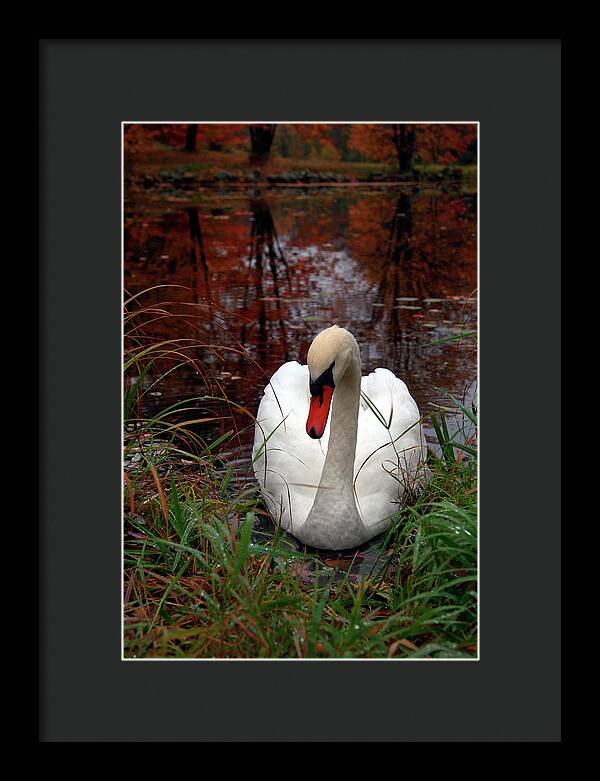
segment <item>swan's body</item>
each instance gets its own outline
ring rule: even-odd
[[[317,336],[309,350],[307,366],[294,361],[286,363],[277,370],[266,388],[258,410],[253,453],[254,470],[267,506],[275,521],[301,541],[314,547],[339,550],[355,547],[389,528],[392,515],[405,491],[417,489],[426,477],[426,448],[420,424],[419,410],[404,382],[387,369],[379,369],[365,377],[361,377],[360,354],[354,337],[344,329],[333,326]]]

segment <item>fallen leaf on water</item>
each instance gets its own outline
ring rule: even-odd
[[[358,556],[351,558],[338,558],[340,559],[332,558],[328,558],[324,559],[324,562],[328,567],[345,570],[348,570],[353,563],[357,563],[361,561],[363,557]]]
[[[409,650],[416,651],[419,649],[415,644],[405,638],[398,640],[391,644],[388,650],[388,659],[394,656],[399,646],[407,647]]]
[[[370,614],[369,618],[373,619],[374,618],[387,617],[391,615],[392,611],[388,609],[380,609]]]

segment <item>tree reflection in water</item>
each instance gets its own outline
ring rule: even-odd
[[[267,311],[266,304],[270,297],[266,296],[263,281],[265,266],[267,260],[272,280],[273,295],[280,339],[284,349],[284,359],[289,361],[289,355],[287,331],[282,312],[278,265],[286,276],[290,297],[292,293],[290,270],[280,244],[270,207],[258,190],[249,202],[252,215],[249,247],[248,268],[249,274],[254,270],[255,299],[258,304],[257,326],[258,324],[257,355],[259,363],[263,362],[267,354],[267,348],[270,335],[267,328]],[[243,345],[248,337],[248,325],[243,323],[239,340]],[[248,309],[249,278],[244,293],[244,310]]]
[[[206,255],[198,207],[186,209],[189,221],[190,249],[190,263],[193,270],[194,282],[194,287],[196,295],[196,304],[204,300],[208,305],[208,320],[209,332],[214,336],[213,298],[212,298],[209,272]],[[203,285],[200,284],[200,275],[202,275]]]
[[[396,364],[402,355],[403,334],[402,323],[398,306],[398,300],[401,295],[410,295],[402,288],[401,277],[404,271],[405,278],[410,279],[409,271],[412,258],[412,216],[410,195],[402,193],[396,202],[388,240],[386,254],[381,273],[381,277],[373,303],[371,321],[372,325],[383,321],[387,341],[392,347]],[[408,365],[409,359],[406,353],[404,364]]]

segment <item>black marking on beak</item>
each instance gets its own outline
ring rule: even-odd
[[[335,364],[335,360],[327,370],[320,375],[314,382],[311,378],[309,381],[310,394],[314,397],[319,397],[319,403],[323,404],[323,386],[327,385],[330,387],[335,388],[332,371]],[[314,435],[310,432],[308,432],[310,436]]]

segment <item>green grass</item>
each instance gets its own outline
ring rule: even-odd
[[[381,544],[380,561],[374,575],[358,578],[353,569],[337,570],[334,561],[291,548],[287,537],[275,528],[265,534],[264,511],[255,487],[239,481],[234,471],[219,454],[222,441],[207,442],[190,421],[211,420],[210,396],[184,401],[145,418],[140,413],[145,392],[158,386],[169,370],[159,366],[172,360],[171,370],[190,359],[185,345],[148,340],[139,321],[140,313],[150,318],[158,307],[138,307],[128,301],[125,412],[124,545],[124,657],[129,658],[471,658],[477,657],[477,453],[473,435],[449,435],[443,410],[431,417],[440,443],[439,455],[430,452],[431,481],[415,503],[400,508]],[[450,397],[472,429],[476,426],[475,413]]]
[[[385,564],[378,576],[358,582],[347,576],[332,584],[304,583],[299,565],[312,558],[325,576],[330,568],[321,559],[285,548],[277,531],[264,544],[251,541],[252,526],[260,509],[253,495],[229,497],[225,488],[206,467],[202,480],[170,477],[147,486],[141,508],[126,512],[125,557],[125,656],[130,657],[219,657],[328,658],[405,656],[414,657],[469,657],[476,653],[477,599],[477,514],[473,467],[458,463],[447,469],[440,461],[428,491],[414,506],[402,508],[382,547]]]

